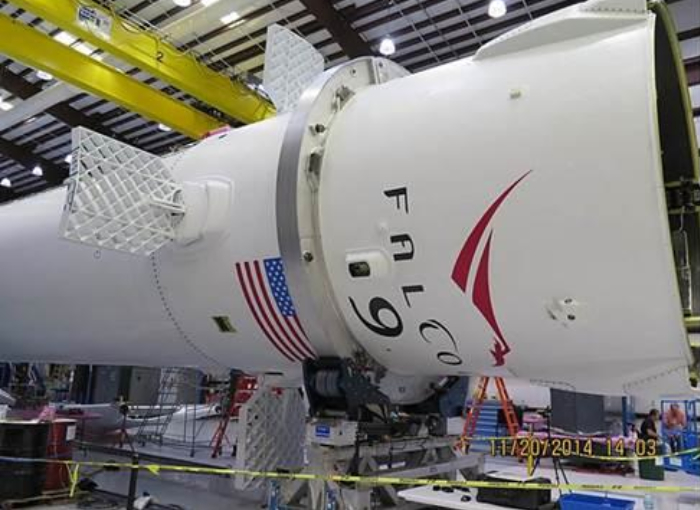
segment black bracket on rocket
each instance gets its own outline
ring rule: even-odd
[[[312,416],[320,416],[332,414],[344,414],[348,419],[355,420],[360,419],[360,411],[363,406],[374,404],[385,406],[390,406],[390,399],[379,390],[377,386],[372,383],[367,376],[357,369],[352,360],[336,358],[307,359],[303,364],[304,382]]]

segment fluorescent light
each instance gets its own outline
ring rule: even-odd
[[[40,165],[39,167],[38,165],[34,167],[31,172],[32,174],[39,177],[43,176],[43,170]]]
[[[72,154],[70,153],[66,155],[64,159],[64,162],[68,164],[71,164],[72,160]]]
[[[240,15],[235,11],[231,11],[230,13],[220,18],[221,22],[225,25],[228,25],[234,22],[239,19],[240,19]]]
[[[7,111],[8,111],[14,107],[14,105],[6,101],[0,99],[0,110]]]
[[[72,46],[72,48],[76,50],[82,54],[88,56],[92,54],[94,50],[91,47],[84,43],[80,42]]]
[[[40,70],[38,71],[37,72],[37,76],[40,80],[47,81],[53,80],[53,75],[47,72]]]
[[[396,50],[395,44],[391,38],[385,37],[381,42],[379,47],[379,51],[382,55],[387,56],[393,55]]]
[[[499,18],[503,16],[507,13],[507,6],[504,0],[491,0],[488,6],[488,15],[493,18]]]
[[[180,7],[187,7],[191,5],[191,0],[173,0],[174,4]]]
[[[64,31],[60,32],[54,36],[54,39],[61,43],[65,45],[70,45],[77,40],[77,38],[70,34]]]
[[[159,131],[168,132],[172,131],[172,128],[162,123],[159,123],[158,126]]]
[[[11,182],[9,178],[2,178],[4,179],[0,180],[0,186],[7,188],[11,188],[12,186]]]
[[[214,4],[218,2],[220,0],[201,0],[201,4],[206,7],[207,7]]]

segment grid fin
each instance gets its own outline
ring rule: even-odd
[[[148,256],[175,238],[175,222],[184,212],[184,207],[180,200],[181,186],[174,180],[168,167],[159,157],[83,127],[72,130],[72,156],[67,198],[65,203],[60,226],[60,236],[69,240],[96,247],[134,254]]]

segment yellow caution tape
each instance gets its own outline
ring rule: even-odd
[[[700,492],[700,484],[693,486],[676,486],[570,483],[563,484],[555,483],[533,483],[498,481],[483,481],[471,480],[459,481],[435,479],[380,476],[364,476],[333,474],[292,473],[268,471],[259,471],[231,468],[200,467],[157,464],[143,464],[45,459],[24,459],[1,457],[0,460],[7,461],[64,464],[71,470],[71,492],[75,491],[80,467],[122,468],[132,470],[145,470],[155,475],[159,475],[161,471],[169,471],[199,474],[234,476],[287,480],[319,481],[341,483],[355,483],[365,485],[431,486],[461,488],[478,488],[541,490],[565,490],[619,492],[652,492],[657,493]]]
[[[70,488],[69,497],[74,497],[79,480],[79,476],[80,464],[75,464],[71,470],[71,466],[67,466],[68,474],[69,474]]]

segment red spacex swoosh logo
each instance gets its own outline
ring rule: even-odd
[[[490,229],[473,277],[472,290],[472,302],[490,326],[494,335],[494,344],[490,352],[494,358],[495,366],[504,366],[506,356],[511,350],[503,334],[496,318],[491,297],[489,264],[493,233],[493,229]],[[532,171],[528,171],[504,190],[485,212],[469,234],[458,256],[452,272],[452,279],[462,291],[466,294],[470,274],[478,247],[494,215],[509,195]]]

